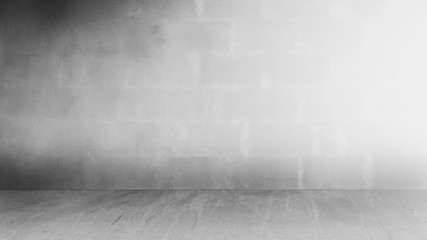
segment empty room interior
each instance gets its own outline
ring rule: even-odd
[[[427,2],[420,0],[0,0],[0,240],[57,240],[61,239],[102,240],[109,239],[142,240],[251,240],[426,240],[427,234]]]

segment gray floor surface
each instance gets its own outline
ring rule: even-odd
[[[271,240],[294,239],[326,239],[417,240],[427,239],[427,191],[0,191],[0,240],[41,239],[45,240],[72,239],[154,239],[158,240],[175,239],[219,239],[258,239]]]

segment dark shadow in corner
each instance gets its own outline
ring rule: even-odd
[[[48,189],[77,189],[83,186],[84,178],[84,171],[82,162],[74,161],[65,161],[58,159],[31,159],[23,160],[17,157],[4,155],[0,157],[0,189],[5,190],[25,190]]]

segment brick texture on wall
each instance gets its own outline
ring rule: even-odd
[[[427,137],[424,79],[427,75],[422,64],[427,52],[424,10],[427,4],[413,0],[372,1],[360,0],[145,0],[106,1],[91,0],[87,1],[69,1],[61,8],[65,13],[50,14],[11,2],[0,6],[12,13],[0,18],[0,189],[358,189],[427,188],[427,151],[423,143]]]

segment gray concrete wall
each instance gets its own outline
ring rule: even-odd
[[[0,189],[215,189],[412,188],[427,188],[427,150],[424,143],[427,136],[426,84],[425,57],[427,52],[426,4],[422,1],[312,0],[160,0],[10,0],[0,2]]]

